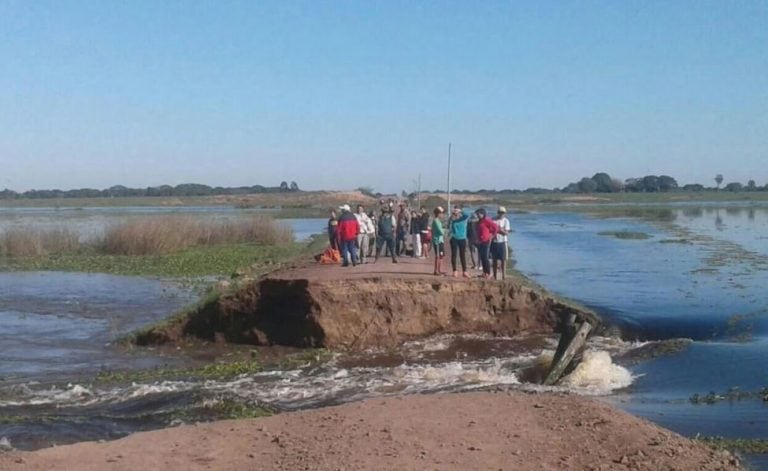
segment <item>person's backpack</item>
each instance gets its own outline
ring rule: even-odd
[[[391,214],[385,213],[380,216],[379,221],[379,234],[382,236],[392,236],[393,232],[393,227]]]

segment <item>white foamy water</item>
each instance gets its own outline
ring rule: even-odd
[[[561,380],[561,385],[579,391],[601,395],[609,394],[613,391],[627,387],[632,383],[633,377],[629,370],[613,363],[610,354],[605,351],[586,351],[582,360],[573,372]]]
[[[15,388],[13,397],[0,400],[0,406],[39,405],[53,405],[57,407],[78,407],[102,404],[106,405],[128,400],[172,394],[194,393],[201,403],[216,398],[224,397],[251,404],[258,404],[282,410],[293,410],[354,401],[368,398],[406,394],[468,391],[498,386],[503,386],[535,391],[567,391],[589,395],[605,395],[630,385],[633,379],[628,370],[613,363],[610,354],[604,350],[589,350],[575,371],[555,387],[543,387],[533,384],[521,384],[520,375],[524,369],[551,361],[552,351],[546,350],[533,354],[436,362],[411,362],[389,367],[340,367],[336,358],[318,367],[292,370],[270,371],[243,376],[227,381],[160,381],[151,383],[89,388],[77,384],[59,388],[36,389],[29,386]],[[410,345],[414,357],[419,357],[417,345],[430,352],[450,343],[444,339]],[[611,350],[621,352],[633,348],[633,344],[613,342]],[[602,347],[606,342],[598,341],[596,347]]]

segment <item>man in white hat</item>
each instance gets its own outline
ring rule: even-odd
[[[493,275],[494,279],[498,279],[497,274],[499,262],[500,262],[501,278],[504,281],[506,273],[506,264],[508,245],[508,235],[512,229],[509,221],[506,217],[506,208],[499,205],[496,216],[492,221],[497,225],[498,230],[491,244],[491,254],[493,269]]]
[[[338,209],[342,212],[338,220],[337,235],[340,249],[342,254],[344,267],[349,266],[350,260],[354,267],[357,263],[357,236],[360,231],[358,220],[352,212],[349,204],[344,204]]]

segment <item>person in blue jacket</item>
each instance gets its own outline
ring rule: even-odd
[[[462,276],[466,278],[470,277],[467,271],[466,255],[467,245],[467,223],[470,215],[463,211],[461,207],[457,205],[453,209],[449,223],[450,245],[451,251],[451,261],[454,277],[458,277],[457,264],[457,254],[461,262],[462,272]]]

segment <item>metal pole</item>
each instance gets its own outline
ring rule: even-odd
[[[419,174],[418,178],[417,197],[417,206],[420,210],[421,206],[421,174]]]
[[[452,146],[449,142],[448,155],[448,165],[447,188],[447,205],[446,212],[450,215],[451,209],[451,150]]]

